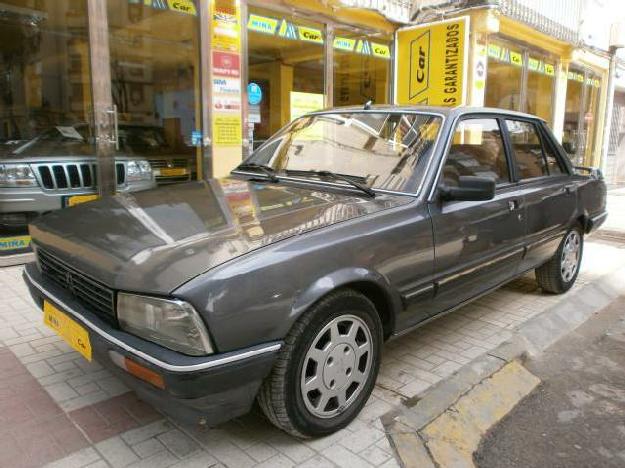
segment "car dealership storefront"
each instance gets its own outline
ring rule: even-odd
[[[94,194],[137,189],[151,176],[158,186],[227,174],[247,153],[296,116],[326,106],[391,102],[392,35],[397,25],[376,11],[347,7],[344,2],[292,1],[182,0],[0,0],[0,12],[0,206],[0,255],[27,252],[29,240],[25,226],[30,220],[44,212],[94,198]]]
[[[255,148],[292,119],[303,113],[330,106],[394,103],[493,106],[537,114],[549,123],[576,164],[600,165],[608,62],[602,55],[579,49],[570,41],[551,37],[491,7],[475,8],[427,21],[403,49],[399,41],[410,15],[410,1],[369,2],[345,0],[208,0],[0,0],[0,256],[29,251],[26,224],[38,214],[94,198],[97,193],[130,192],[144,188],[225,175]],[[415,45],[435,42],[428,57],[418,55]],[[461,17],[467,18],[462,34],[447,25]],[[426,69],[429,79],[413,85],[411,80]],[[374,9],[385,4],[384,15]],[[447,53],[436,62],[432,56]]]

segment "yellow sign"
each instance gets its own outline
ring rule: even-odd
[[[47,301],[44,301],[43,309],[44,317],[44,323],[64,339],[72,348],[78,352],[90,362],[92,359],[92,350],[90,342],[89,334],[85,328],[80,325],[63,312]]]
[[[396,103],[404,105],[413,104],[455,106],[463,104],[465,99],[467,52],[467,38],[469,30],[469,17],[462,17],[455,19],[406,28],[398,30],[396,34],[397,54],[395,81],[395,89]]]
[[[196,16],[197,14],[195,6],[193,2],[189,0],[167,0],[168,5],[170,10],[172,10],[191,15]]]
[[[211,6],[212,28],[212,49],[221,51],[238,53],[240,49],[240,12],[238,0],[220,0],[210,2]]]
[[[523,64],[523,57],[521,53],[510,51],[510,62],[515,65],[518,66],[522,66]]]
[[[91,194],[93,195],[79,195],[68,197],[66,204],[69,208],[70,207],[83,203],[99,199],[99,195],[95,194]]]
[[[292,120],[307,113],[316,111],[322,109],[324,106],[324,94],[297,92],[292,91],[290,94],[290,111]]]
[[[381,58],[390,59],[391,57],[390,48],[388,45],[380,44],[372,42],[371,44],[372,50],[373,55]]]
[[[298,28],[299,36],[300,40],[310,42],[318,43],[323,45],[323,38],[321,30],[313,28],[305,27],[300,25]]]
[[[0,237],[0,251],[5,251],[23,249],[29,247],[31,241],[31,237],[27,235],[23,235],[21,236]]]
[[[242,143],[242,120],[240,114],[218,114],[213,116],[213,137],[214,145],[219,146],[240,146]]]
[[[353,52],[356,41],[355,39],[346,38],[342,37],[336,36],[333,43],[333,47],[336,49],[348,51]]]
[[[250,14],[247,26],[249,30],[273,35],[275,32],[278,24],[278,20],[273,18],[258,15],[254,14]]]

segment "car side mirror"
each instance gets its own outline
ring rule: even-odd
[[[442,200],[449,201],[453,200],[460,201],[473,201],[490,200],[494,198],[495,194],[495,180],[489,177],[469,176],[459,176],[458,186],[454,187],[443,186],[440,191]]]

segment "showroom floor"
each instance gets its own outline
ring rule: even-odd
[[[182,426],[162,416],[157,410],[141,402],[118,380],[97,364],[86,361],[43,325],[40,311],[34,305],[21,278],[21,267],[0,268],[0,466],[41,466],[51,462],[63,467],[134,466],[164,467],[249,466],[358,466],[399,466],[379,418],[507,339],[519,325],[568,297],[543,294],[537,287],[531,274],[519,279],[467,306],[403,337],[386,344],[379,378],[373,394],[357,420],[344,430],[323,439],[299,441],[272,427],[256,409],[248,415],[212,429]],[[593,281],[625,264],[625,245],[615,238],[599,235],[587,241],[581,273],[575,288]],[[610,204],[615,208],[624,197],[613,194]]]

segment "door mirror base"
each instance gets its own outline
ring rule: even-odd
[[[459,176],[458,187],[451,187],[445,186],[441,187],[440,192],[441,199],[445,201],[480,201],[493,199],[495,195],[495,180],[489,177],[469,176]]]

